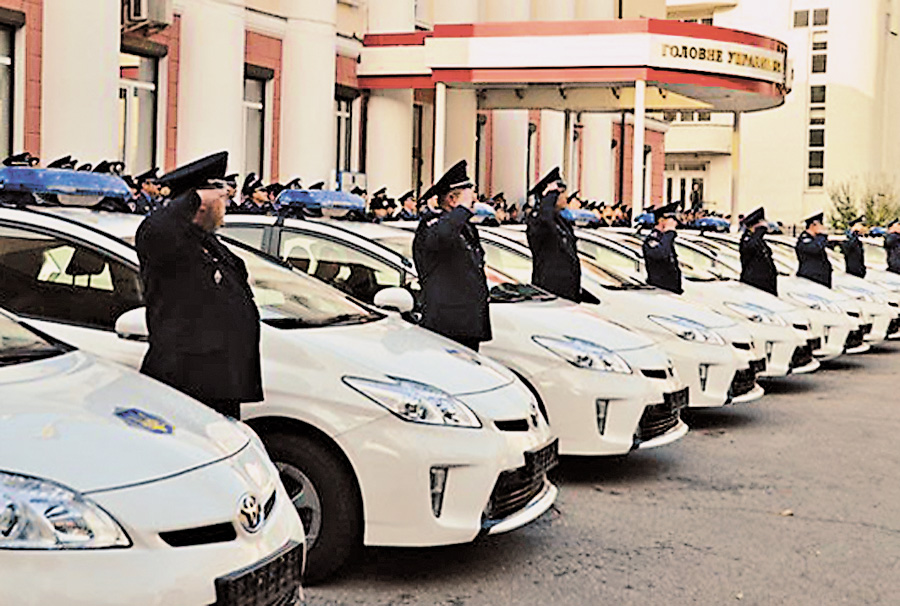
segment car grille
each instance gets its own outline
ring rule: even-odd
[[[758,376],[767,369],[767,362],[765,358],[757,360],[750,360],[750,369],[755,376]]]
[[[889,325],[887,334],[890,336],[896,334],[900,331],[900,318],[895,318],[891,320]]]
[[[526,453],[526,464],[522,467],[512,470],[505,471],[500,474],[493,490],[485,515],[486,521],[498,521],[508,517],[521,509],[540,493],[544,486],[546,473],[558,464],[558,440],[554,440],[551,444],[538,451]]]
[[[498,430],[508,432],[525,432],[529,431],[530,426],[527,419],[517,419],[515,420],[495,421],[494,423]]]
[[[814,352],[822,348],[822,339],[819,337],[816,338],[813,338],[808,340],[807,342],[810,348],[811,352]]]
[[[873,332],[873,324],[869,323],[870,324],[865,324],[860,327],[862,331],[863,335],[867,335]]]
[[[856,330],[852,331],[848,334],[845,344],[845,349],[853,349],[859,347],[863,345],[864,339],[864,334],[861,328]]]
[[[173,547],[184,547],[209,544],[228,542],[235,540],[237,536],[234,526],[230,523],[226,522],[217,524],[174,531],[167,531],[159,533],[160,538],[169,545]]]
[[[746,351],[750,351],[751,349],[751,345],[750,343],[738,342],[734,342],[733,345],[736,349],[744,350]]]
[[[809,326],[805,324],[793,324],[793,328],[796,330],[801,331],[805,331],[809,330]]]
[[[812,350],[809,344],[807,344],[796,348],[793,354],[790,365],[791,369],[803,367],[807,365],[813,361],[813,357]]]
[[[729,394],[731,398],[737,397],[751,392],[755,388],[756,374],[751,368],[738,370],[735,374],[729,390]]]
[[[683,390],[674,394],[666,394],[664,403],[647,406],[640,420],[634,442],[635,447],[641,443],[659,437],[678,425],[680,418],[680,410],[687,402],[687,391]],[[684,404],[679,403],[684,400]]]
[[[281,606],[293,603],[299,591],[304,549],[302,544],[291,542],[275,554],[255,564],[215,580],[217,602],[212,606]]]
[[[668,372],[664,369],[641,369],[641,373],[648,378],[664,380],[668,377]]]

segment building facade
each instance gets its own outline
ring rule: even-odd
[[[740,189],[736,209],[742,213],[764,204],[772,217],[794,225],[813,212],[830,209],[829,188],[846,181],[896,182],[900,177],[900,119],[895,109],[900,77],[900,3],[895,0],[750,0],[711,2],[668,0],[668,19],[693,21],[752,31],[784,40],[791,47],[792,89],[781,108],[743,116],[743,134],[737,159],[731,154],[732,115],[703,112],[674,113],[664,117],[670,126],[666,138],[665,197],[677,201],[695,182],[702,187],[705,200],[710,207],[729,210],[732,204],[731,178],[735,168],[740,172]]]
[[[646,87],[647,115],[635,113],[635,84],[607,86],[603,103],[559,102],[580,77],[575,65],[556,93],[537,87],[538,102],[526,106],[502,101],[503,91],[473,86],[375,86],[365,72],[367,47],[392,39],[391,62],[402,69],[418,44],[441,28],[451,32],[455,24],[507,24],[543,43],[552,38],[563,49],[589,37],[569,36],[570,24],[622,20],[623,26],[599,26],[592,29],[636,37],[640,19],[667,17],[665,0],[271,0],[0,0],[0,154],[26,150],[49,161],[70,154],[87,164],[117,157],[134,175],[156,165],[165,171],[213,151],[229,150],[231,172],[259,174],[265,181],[286,181],[299,177],[307,185],[323,180],[332,187],[366,186],[371,190],[387,187],[391,196],[428,186],[436,174],[461,157],[469,161],[481,192],[522,202],[530,185],[554,166],[562,166],[573,190],[580,189],[584,198],[650,206],[674,197],[668,168],[677,154],[672,147],[683,129],[663,108],[682,108],[687,98],[650,83]],[[644,31],[642,41],[666,37]],[[710,103],[690,102],[702,114]],[[740,33],[731,33],[732,44],[741,42]],[[602,73],[614,73],[617,67],[608,64]],[[728,160],[727,144],[717,154]],[[728,142],[735,128],[725,124]],[[700,38],[719,35],[697,30]],[[695,86],[687,80],[672,86]],[[716,8],[711,18],[722,20]]]

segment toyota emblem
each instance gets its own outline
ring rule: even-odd
[[[244,530],[250,533],[254,533],[258,531],[262,525],[263,519],[260,503],[257,498],[250,494],[246,494],[240,498],[238,514],[239,521]]]

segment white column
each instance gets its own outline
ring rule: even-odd
[[[543,110],[541,114],[540,131],[540,173],[545,173],[557,166],[562,167],[564,163],[564,156],[566,135],[565,124],[565,114],[559,111]]]
[[[532,5],[532,13],[531,18],[535,21],[570,21],[575,20],[575,0],[533,0]]]
[[[113,0],[43,0],[42,100],[41,154],[45,162],[70,153],[81,162],[96,163],[100,160],[117,158],[119,121],[118,98],[120,30],[120,3]]]
[[[438,82],[435,91],[434,122],[433,165],[435,169],[435,176],[443,174],[444,170],[442,167],[446,164],[445,157],[447,126],[447,89],[444,83]]]
[[[280,174],[288,180],[299,175],[306,184],[329,180],[335,167],[336,125],[334,110],[335,102],[336,0],[294,0],[283,43],[283,60],[282,80]]]
[[[527,110],[494,110],[492,114],[492,137],[490,146],[492,158],[492,193],[504,192],[506,201],[524,203],[526,195],[528,132],[529,119]],[[531,14],[530,0],[485,0],[485,19],[490,22],[514,22],[529,21]]]
[[[732,226],[736,228],[738,224],[739,208],[739,188],[741,161],[740,155],[741,137],[741,112],[734,112],[731,151],[731,203],[730,207],[731,221]]]
[[[581,132],[583,156],[583,165],[581,171],[582,194],[587,198],[609,202],[615,199],[614,186],[615,181],[612,143],[613,129],[612,115],[583,113],[581,119],[583,127]]]
[[[633,158],[632,175],[632,204],[633,216],[637,217],[644,210],[644,154],[646,119],[646,81],[640,80],[635,82],[635,90],[634,129],[632,154]]]
[[[214,0],[193,0],[184,3],[181,18],[181,34],[179,64],[178,125],[177,143],[179,164],[184,164],[214,152],[229,151],[229,171],[242,172],[244,166],[243,95],[245,48],[245,36],[243,0],[230,0],[228,4]]]

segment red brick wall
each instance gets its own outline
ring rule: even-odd
[[[0,0],[0,7],[23,12],[26,19],[25,80],[24,103],[24,149],[15,151],[28,151],[36,156],[40,156],[41,108],[41,96],[42,92],[41,81],[42,59],[43,0]]]
[[[665,158],[664,133],[648,130],[645,134],[645,144],[650,145],[652,158],[651,165],[651,190],[647,199],[650,206],[659,205],[663,200]],[[633,125],[628,124],[625,129],[624,174],[623,201],[630,204],[632,196],[632,177]],[[620,157],[620,124],[613,124],[613,140],[617,142],[617,146],[613,151],[616,160],[615,167],[615,197],[618,198],[620,169],[619,165]]]
[[[247,31],[245,39],[245,63],[274,70],[274,77],[272,82],[273,90],[272,120],[271,177],[272,182],[278,181],[279,175],[279,161],[280,139],[282,58],[282,40],[254,32]]]

